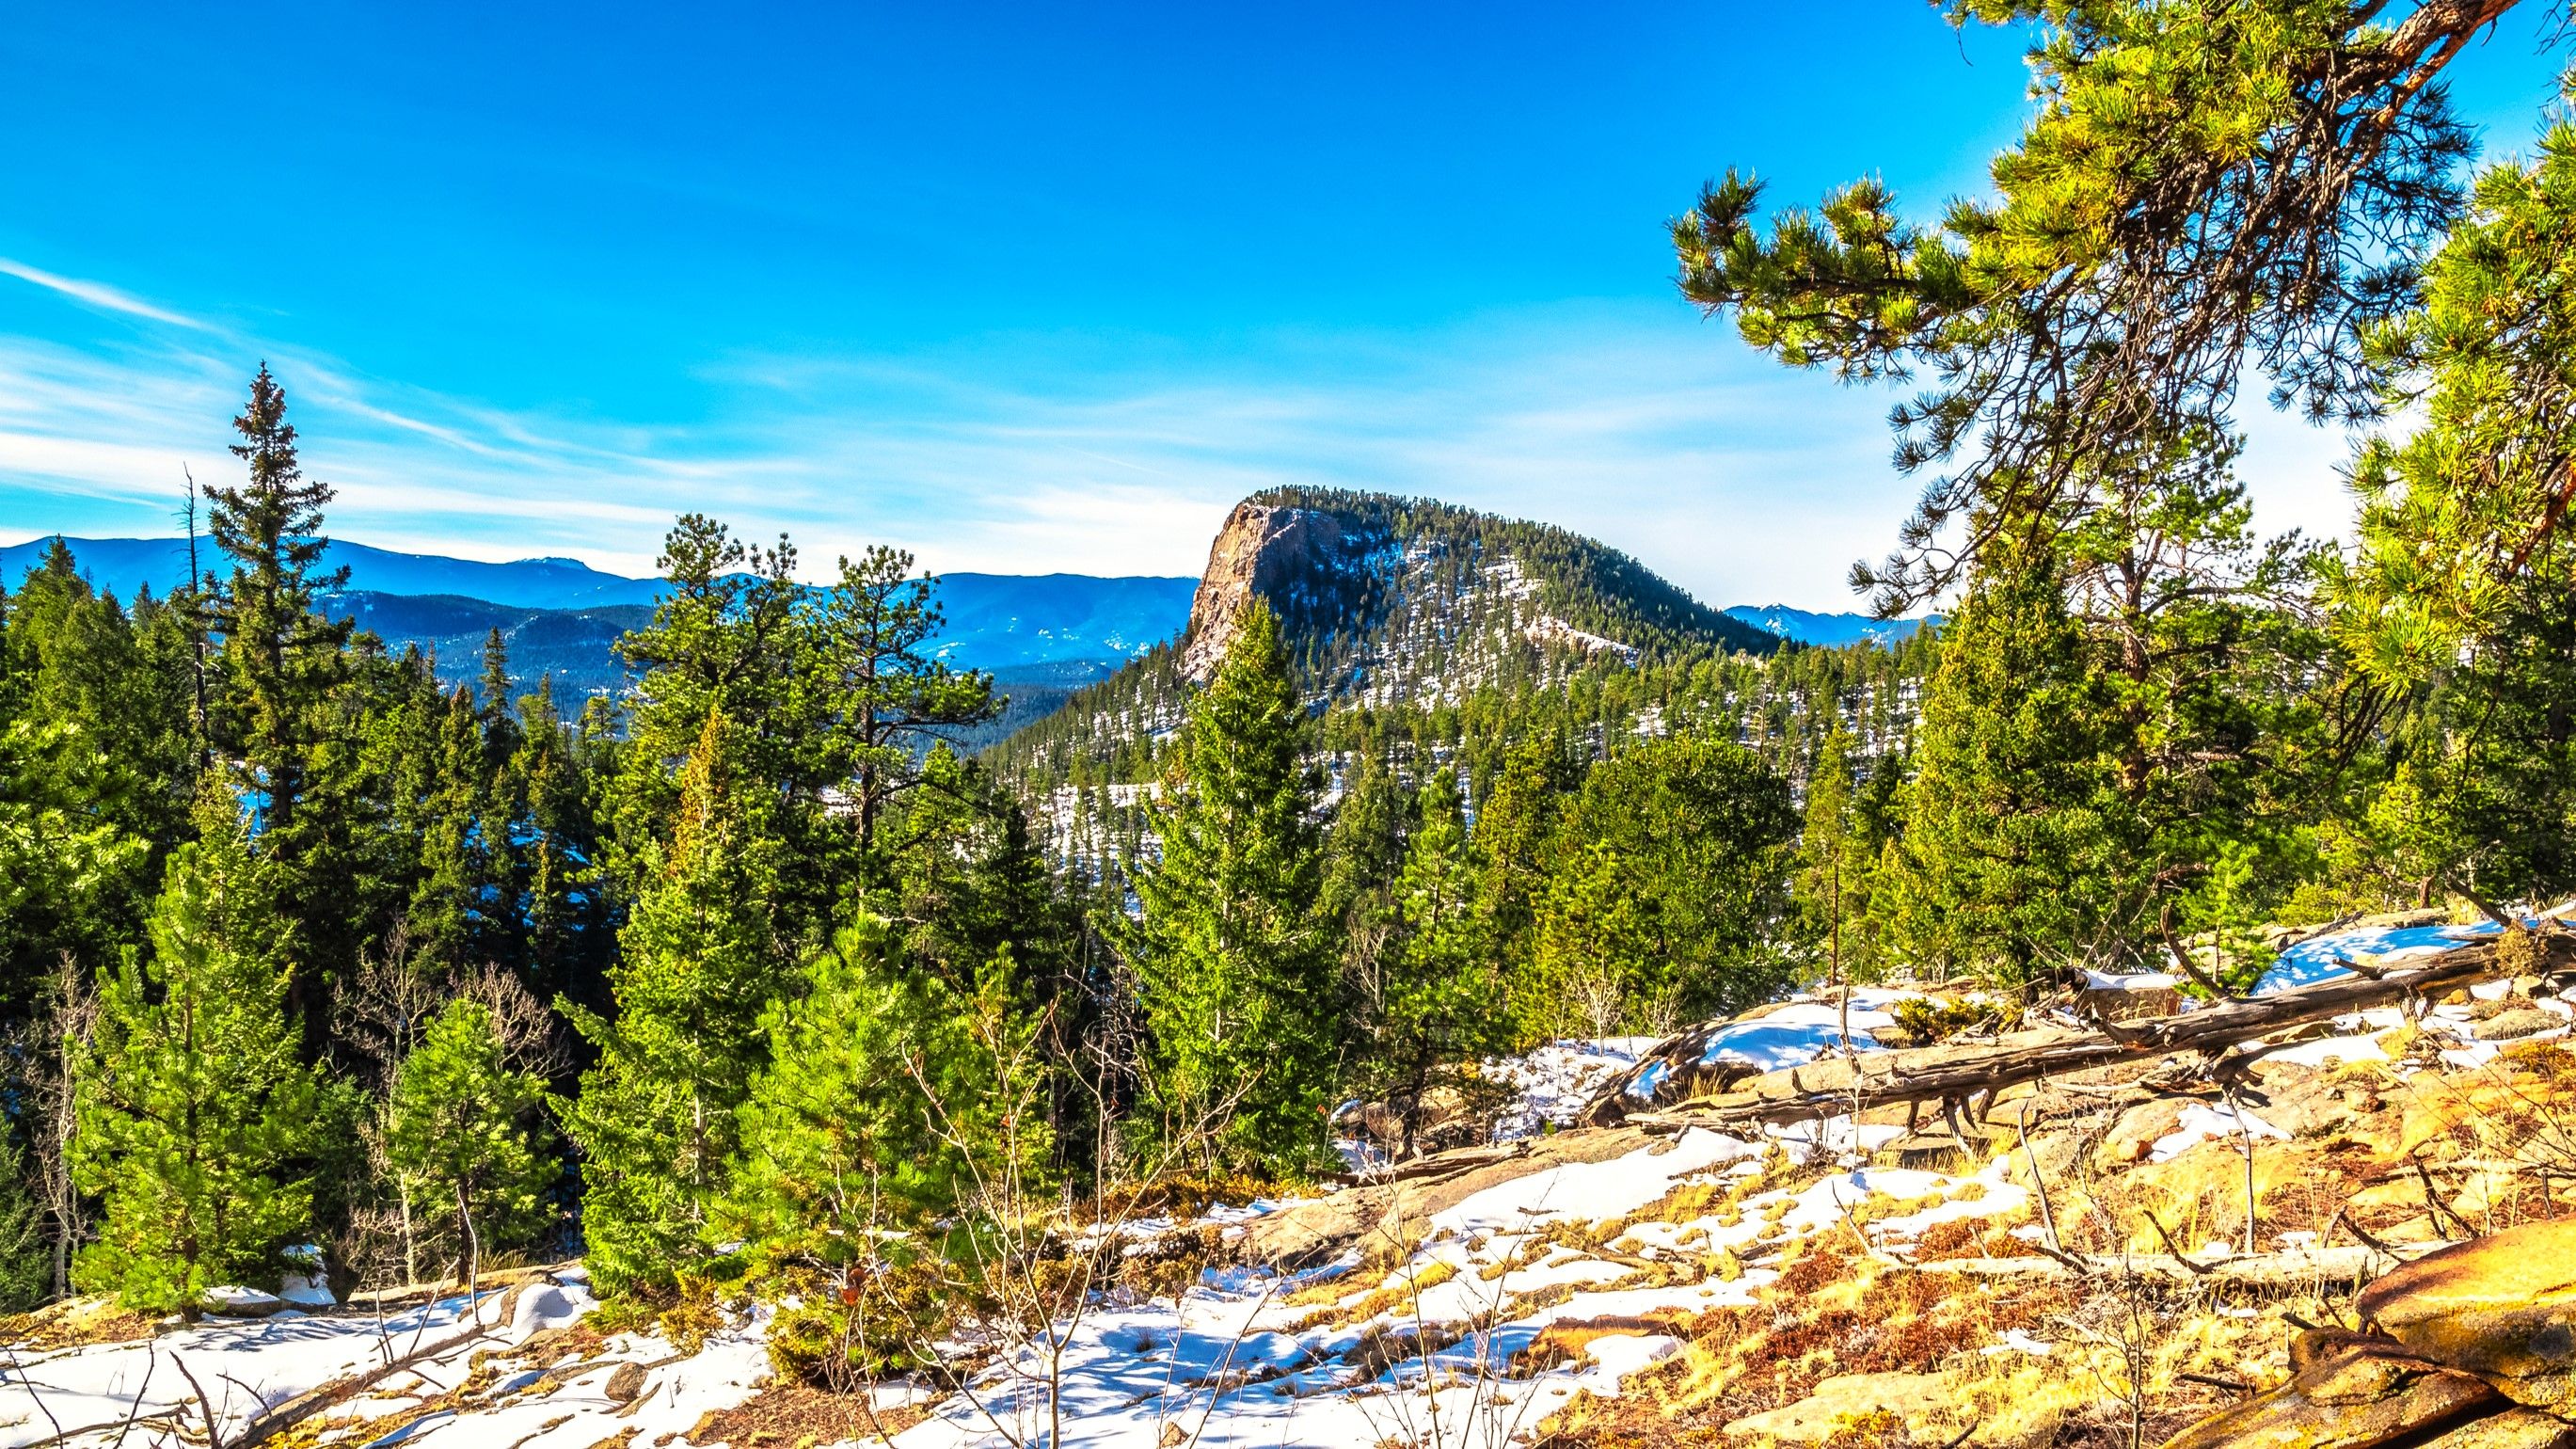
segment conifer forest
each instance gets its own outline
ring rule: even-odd
[[[331,546],[343,507],[294,362],[243,359],[224,458],[170,491],[187,560],[174,584],[119,588],[65,536],[0,582],[0,1302],[0,1445],[927,1445],[2172,1446],[2576,1445],[2576,135],[2576,88],[2482,146],[2451,100],[2516,0],[1953,0],[1867,22],[2026,39],[2029,94],[1977,192],[1899,196],[1854,152],[1844,188],[1792,197],[1736,155],[1673,178],[1672,305],[1800,386],[1885,389],[1893,454],[1917,500],[1849,549],[1872,633],[1809,643],[1701,601],[1609,540],[1435,499],[1302,483],[1251,492],[1216,536],[1186,624],[1084,677],[1004,676],[950,647],[941,578],[891,543],[822,559],[706,511],[679,512],[593,686],[522,659],[497,623],[474,659],[363,628]],[[2264,530],[2245,463],[2257,413],[2339,440],[2340,534]]]

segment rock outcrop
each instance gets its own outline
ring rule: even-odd
[[[1238,632],[1253,597],[1272,597],[1302,573],[1335,567],[1342,538],[1341,524],[1330,514],[1311,509],[1274,506],[1247,501],[1236,506],[1217,535],[1196,593],[1182,649],[1182,672],[1195,683],[1207,682]]]
[[[2427,1255],[2386,1274],[2362,1292],[2357,1305],[2370,1331],[2316,1330],[2293,1344],[2293,1375],[2286,1383],[2194,1425],[2169,1441],[2165,1449],[2228,1449],[2232,1446],[2334,1446],[2357,1449],[2400,1443],[2455,1449],[2570,1449],[2576,1442],[2576,1390],[2576,1218],[2522,1226]]]
[[[2565,1413],[2576,1412],[2576,1218],[2517,1227],[2422,1258],[2384,1276],[2362,1293],[2357,1306],[2366,1318],[2417,1354],[2478,1375],[2515,1402]]]

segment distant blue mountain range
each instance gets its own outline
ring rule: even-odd
[[[1826,647],[1839,647],[1865,642],[1888,647],[1909,638],[1927,623],[1939,623],[1939,617],[1885,620],[1863,613],[1830,613],[1802,610],[1776,604],[1768,606],[1733,606],[1722,611],[1727,615],[1798,643]]]
[[[659,581],[631,579],[598,571],[574,559],[544,558],[492,563],[396,552],[335,539],[327,547],[323,568],[349,567],[351,591],[403,595],[452,595],[520,608],[573,609],[622,604],[651,604],[659,593]],[[165,594],[187,580],[188,543],[183,539],[65,539],[92,585],[127,598],[147,583],[156,594]],[[40,560],[52,540],[44,538],[0,548],[0,578],[13,583]],[[213,546],[200,541],[200,559],[211,566]]]
[[[334,539],[325,555],[324,568],[349,567],[348,604],[366,626],[396,644],[415,642],[438,649],[443,663],[470,669],[470,660],[451,660],[454,641],[499,626],[512,636],[526,628],[553,639],[595,635],[608,640],[636,624],[661,592],[661,582],[603,573],[573,559],[543,558],[494,563],[401,553]],[[937,652],[954,665],[995,670],[1097,663],[1114,666],[1176,634],[1186,625],[1195,578],[955,573],[940,576],[938,597],[947,618]],[[164,594],[187,579],[187,543],[180,539],[65,539],[93,585],[129,599],[142,585]],[[0,582],[12,584],[40,561],[51,539],[0,547]],[[535,612],[581,615],[579,619],[536,619]]]

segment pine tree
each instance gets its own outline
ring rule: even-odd
[[[26,1154],[13,1143],[0,1139],[0,1312],[20,1312],[46,1301],[52,1287],[52,1245],[48,1238],[44,1210],[31,1186]]]
[[[324,571],[324,510],[335,494],[331,485],[304,476],[284,392],[263,364],[252,384],[248,405],[232,424],[242,440],[230,449],[249,469],[245,484],[208,487],[210,532],[232,567],[206,602],[208,624],[223,637],[215,735],[220,748],[239,763],[238,776],[259,817],[258,850],[283,868],[270,873],[286,938],[280,952],[290,971],[288,1009],[309,1015],[330,972],[354,961],[356,945],[347,909],[348,785],[349,750],[329,701],[349,678],[350,620],[328,620],[320,610],[323,596],[346,585],[346,569]]]
[[[2478,176],[2468,214],[2450,230],[2412,297],[2415,305],[2372,336],[2374,358],[2387,382],[2387,408],[2407,410],[2407,425],[2366,443],[2353,468],[2361,548],[2351,567],[2331,577],[2338,635],[2358,667],[2377,680],[2402,684],[2432,679],[2527,602],[2526,575],[2552,565],[2550,544],[2567,536],[2576,487],[2568,462],[2576,447],[2576,424],[2567,405],[2570,355],[2576,355],[2576,121],[2563,116],[2548,124],[2532,162],[2491,165]]]
[[[484,744],[481,724],[472,694],[461,686],[449,693],[436,739],[431,794],[425,803],[425,826],[420,843],[421,875],[406,912],[414,958],[421,968],[434,974],[452,972],[488,958],[485,889],[489,881],[488,839],[483,832],[488,783],[483,776]]]
[[[1997,549],[1945,631],[1914,752],[1920,772],[1911,787],[1893,921],[1918,966],[1976,971],[2010,988],[2037,982],[2054,963],[2117,950],[2138,924],[2118,900],[2123,819],[2112,784],[2108,684],[2092,662],[2081,627],[2066,610],[2052,556],[2039,548]]]
[[[1395,881],[1405,862],[1408,842],[1418,828],[1418,792],[1405,787],[1390,752],[1382,746],[1356,753],[1323,845],[1324,865],[1321,911],[1328,928],[1339,936],[1344,1051],[1366,1051],[1372,1025],[1381,1015],[1395,966],[1394,949],[1401,925],[1394,895]]]
[[[769,1065],[755,1078],[740,1113],[740,1148],[714,1232],[749,1244],[756,1277],[805,1300],[772,1330],[773,1355],[784,1369],[835,1388],[916,1362],[925,1324],[914,1312],[892,1312],[882,1284],[935,1251],[942,1236],[975,1231],[996,1185],[1034,1173],[1046,1150],[1042,1095],[1032,1077],[1030,1028],[1010,1010],[1008,979],[1015,973],[1006,951],[964,987],[900,964],[885,920],[864,915],[804,967],[800,989],[773,1003],[764,1018]]]
[[[488,1005],[462,996],[448,1003],[398,1069],[387,1110],[386,1158],[412,1201],[445,1218],[448,1260],[461,1271],[503,1250],[526,1246],[544,1226],[544,1196],[558,1175],[557,1163],[542,1148],[544,1085],[534,1074],[510,1068]]]
[[[1323,1166],[1330,1151],[1325,1118],[1331,1079],[1331,955],[1315,909],[1321,880],[1318,831],[1310,816],[1315,786],[1298,752],[1301,718],[1276,617],[1256,602],[1205,691],[1192,703],[1168,806],[1160,816],[1161,859],[1135,877],[1144,912],[1133,948],[1152,1041],[1148,1077],[1161,1130],[1180,1148],[1230,1166],[1299,1173]]]
[[[593,998],[611,941],[590,785],[599,773],[588,764],[593,754],[558,716],[550,682],[542,679],[535,691],[519,700],[519,749],[508,769],[526,830],[515,834],[514,899],[523,902],[523,967],[541,996],[562,991],[591,1007],[607,1004]]]
[[[1463,1080],[1484,1055],[1509,1043],[1510,1022],[1497,1005],[1503,995],[1489,917],[1480,901],[1478,878],[1468,854],[1462,807],[1452,772],[1439,769],[1422,789],[1417,807],[1420,824],[1393,890],[1400,930],[1375,1026],[1369,1070],[1395,1105],[1402,1128],[1401,1155],[1411,1156],[1426,1115],[1426,1100],[1435,1088]]]
[[[838,584],[822,597],[813,626],[820,670],[811,682],[821,690],[837,749],[839,768],[849,777],[856,802],[860,848],[873,849],[878,819],[888,804],[919,783],[920,744],[997,717],[1002,707],[989,675],[976,671],[959,672],[925,652],[945,621],[934,595],[936,580],[913,574],[914,558],[909,552],[875,545],[857,559],[841,558]]]
[[[585,1163],[584,1231],[599,1282],[612,1292],[667,1289],[697,1253],[708,1208],[725,1187],[725,1167],[736,1147],[736,1112],[765,1056],[762,1011],[784,982],[777,937],[765,906],[776,876],[777,843],[761,828],[759,783],[741,778],[728,721],[710,713],[681,773],[681,796],[675,837],[647,858],[649,883],[620,936],[622,958],[608,973],[617,1013],[611,1021],[565,998],[557,1003],[599,1053],[564,1121]]]
[[[1658,900],[1636,888],[1640,871],[1612,842],[1568,835],[1560,839],[1563,854],[1548,877],[1531,926],[1532,956],[1514,984],[1512,1005],[1521,1040],[1532,1043],[1558,1037],[1598,1038],[1618,1035],[1653,1007],[1642,1001],[1639,985],[1663,940],[1657,928]]]
[[[668,533],[659,563],[667,582],[648,625],[621,637],[617,650],[641,676],[623,711],[622,732],[599,808],[609,872],[630,899],[648,893],[683,809],[681,772],[712,715],[726,720],[733,777],[766,793],[760,829],[780,845],[766,903],[782,934],[808,946],[821,941],[849,883],[853,832],[831,807],[832,793],[847,784],[823,727],[828,695],[815,681],[820,668],[805,589],[794,580],[797,552],[783,535],[773,549],[746,545],[713,518],[683,515]]]
[[[116,1292],[132,1307],[197,1315],[207,1289],[258,1273],[286,1238],[309,1225],[314,1181],[296,1170],[325,1114],[324,1087],[297,1059],[296,1039],[285,1015],[282,974],[266,947],[275,925],[260,909],[266,896],[241,828],[211,806],[200,818],[203,836],[174,855],[150,924],[149,957],[133,952],[101,982],[96,1039],[77,1061],[76,1180],[105,1203],[100,1239],[81,1252],[76,1277],[83,1288]]]
[[[1854,740],[1839,725],[1828,733],[1810,773],[1798,854],[1797,889],[1806,943],[1824,961],[1828,984],[1842,985],[1874,975],[1879,964],[1875,938],[1862,924],[1869,918],[1884,839],[1873,829],[1866,804],[1854,787]]]
[[[1596,764],[1564,808],[1558,832],[1557,869],[1540,904],[1535,968],[1559,1016],[1650,1031],[1745,1008],[1772,995],[1787,974],[1776,943],[1793,908],[1790,885],[1797,818],[1785,780],[1752,752],[1731,742],[1686,735],[1652,742]]]
[[[1535,922],[1537,904],[1549,877],[1553,833],[1562,798],[1579,784],[1579,774],[1570,766],[1562,739],[1534,735],[1510,747],[1479,812],[1473,844],[1481,864],[1480,899],[1491,918],[1497,948],[1509,959],[1527,960],[1528,934]]]

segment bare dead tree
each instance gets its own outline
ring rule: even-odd
[[[54,982],[42,1011],[20,1027],[11,1053],[22,1063],[23,1110],[28,1127],[31,1189],[51,1237],[51,1291],[56,1298],[69,1295],[70,1258],[87,1235],[88,1221],[81,1194],[72,1177],[70,1157],[77,1126],[76,1063],[92,1038],[99,1012],[91,977],[67,951],[60,956]]]

